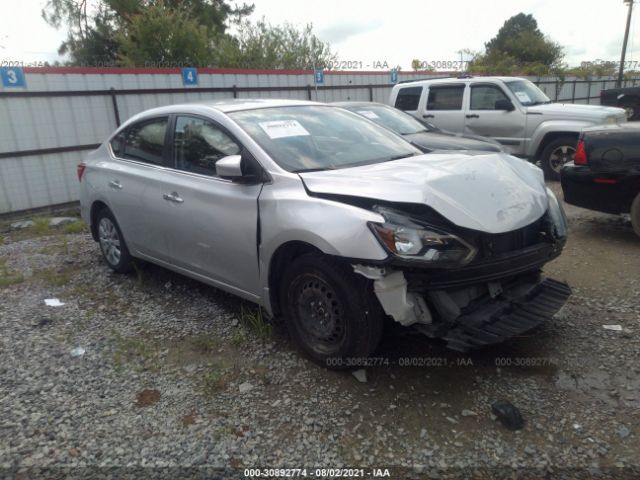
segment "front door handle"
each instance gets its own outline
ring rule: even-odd
[[[467,113],[466,118],[479,118],[479,115],[477,114],[468,114]]]
[[[425,114],[421,116],[424,118],[435,118],[433,114]]]
[[[108,185],[112,188],[115,189],[119,190],[123,188],[122,184],[117,180],[111,180],[113,181],[109,181]]]
[[[169,201],[176,203],[183,203],[184,201],[178,194],[177,192],[173,192],[169,194],[163,194],[163,199]]]

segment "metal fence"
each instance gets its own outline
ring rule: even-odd
[[[157,106],[176,103],[226,98],[287,98],[317,100],[323,102],[346,100],[376,101],[386,103],[392,87],[389,72],[326,72],[324,85],[314,85],[313,71],[280,71],[199,69],[199,86],[183,86],[180,69],[108,69],[63,67],[59,68],[24,69],[27,81],[25,89],[0,89],[0,214],[71,202],[78,198],[78,185],[75,175],[76,166],[82,159],[84,152],[96,148],[122,121],[139,112]],[[543,89],[552,100],[576,103],[599,103],[599,91],[615,86],[615,79],[607,77],[590,80],[528,77]],[[398,81],[444,76],[417,72],[399,72]],[[639,78],[627,81],[628,86],[635,85]]]

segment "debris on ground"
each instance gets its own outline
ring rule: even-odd
[[[508,401],[504,400],[500,400],[493,403],[491,407],[493,413],[502,424],[507,428],[513,431],[522,429],[524,425],[524,420],[518,408]]]
[[[66,304],[62,302],[57,298],[51,298],[49,299],[45,299],[44,301],[47,306],[56,307],[62,306]]]
[[[353,370],[352,374],[359,382],[363,383],[367,383],[367,379],[366,370],[364,369],[359,369],[354,371]]]
[[[607,330],[617,331],[621,331],[623,330],[621,325],[616,324],[614,325],[603,325],[603,328]]]
[[[79,346],[71,350],[70,354],[72,357],[76,357],[83,356],[86,352],[86,350],[82,347]]]

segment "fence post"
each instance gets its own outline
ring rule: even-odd
[[[572,87],[572,99],[571,103],[574,104],[575,102],[576,83],[576,81],[578,80],[574,78],[573,84]]]
[[[370,83],[368,87],[369,91],[369,101],[372,102],[373,102],[373,88],[371,84]]]
[[[114,87],[110,87],[110,94],[112,102],[114,113],[116,125],[116,127],[119,127],[121,123],[116,95],[116,91]]]
[[[590,104],[591,96],[591,88],[592,82],[591,78],[589,78],[588,83],[587,101],[587,104]]]
[[[307,90],[308,100],[312,100],[312,88],[310,84],[307,85]]]
[[[234,84],[232,87],[233,97],[235,100],[237,97],[237,93],[238,95],[237,89],[237,85]]]

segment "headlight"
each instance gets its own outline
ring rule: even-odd
[[[564,238],[567,236],[568,226],[566,215],[563,208],[552,191],[548,188],[546,189],[549,202],[549,208],[548,210],[550,218],[553,224],[553,233],[556,238]]]
[[[382,207],[374,207],[374,210],[385,218],[385,223],[369,223],[370,227],[381,243],[393,254],[403,259],[430,263],[436,266],[461,266],[471,261],[477,252],[475,248],[457,236],[417,220],[409,218],[398,212]]]

